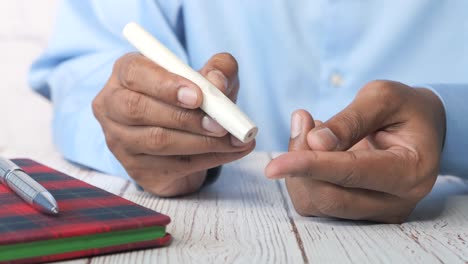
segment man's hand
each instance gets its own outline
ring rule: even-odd
[[[422,88],[412,88],[400,83],[387,81],[374,81],[363,87],[352,103],[342,111],[324,123],[313,121],[311,116],[303,110],[293,113],[290,146],[290,151],[273,160],[266,168],[266,175],[273,179],[285,177],[289,194],[298,213],[307,216],[320,216],[377,221],[388,223],[399,223],[404,222],[418,202],[430,192],[438,174],[440,155],[445,135],[445,115],[443,106],[438,97],[429,90]]]
[[[105,86],[93,101],[93,112],[103,129],[108,147],[122,164],[130,176],[147,191],[160,196],[172,196],[185,194],[198,190],[204,181],[207,169],[241,158],[253,150],[255,142],[244,144],[230,135],[218,124],[199,109],[203,99],[201,89],[191,81],[169,72],[138,53],[128,53],[116,61],[112,74]],[[223,53],[213,56],[200,72],[232,100],[236,100],[239,87],[237,63],[231,55]]]

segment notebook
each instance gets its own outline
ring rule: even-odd
[[[0,262],[15,263],[33,263],[85,257],[144,248],[157,247],[167,245],[171,239],[170,234],[166,233],[165,227],[170,221],[169,217],[139,205],[31,160],[17,158],[14,162],[33,178],[44,186],[57,200],[60,211],[59,215],[53,216],[40,213],[22,200],[7,187],[0,183]]]

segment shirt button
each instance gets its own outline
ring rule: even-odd
[[[342,75],[341,75],[337,73],[333,73],[330,77],[330,81],[331,85],[335,87],[339,87],[342,86],[344,81]]]

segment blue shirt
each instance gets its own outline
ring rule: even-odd
[[[425,85],[437,93],[444,103],[447,119],[447,129],[440,173],[468,176],[468,142],[465,136],[468,132],[468,105],[465,101],[468,96],[468,0],[439,1],[418,0],[354,1],[334,0],[300,1],[275,0],[265,1],[167,0],[111,0],[77,1],[68,0],[60,3],[54,31],[47,49],[31,68],[30,79],[31,87],[52,100],[54,107],[53,134],[55,143],[67,159],[107,173],[126,176],[126,172],[108,149],[100,126],[92,114],[91,103],[110,75],[114,61],[124,54],[134,50],[120,34],[126,22],[134,21],[146,28],[181,58],[197,70],[213,55],[219,52],[231,52],[239,62],[241,87],[238,104],[259,126],[260,131],[257,137],[257,150],[288,150],[290,115],[297,108],[309,110],[316,119],[326,120],[344,108],[364,84],[375,79],[390,79],[410,85]]]

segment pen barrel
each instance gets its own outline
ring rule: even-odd
[[[30,204],[32,204],[35,197],[41,192],[47,192],[47,190],[41,185],[35,181],[29,176],[21,170],[17,169],[9,172],[5,177],[5,181],[8,186],[18,195],[24,200]]]
[[[4,158],[0,157],[0,179],[2,183],[6,185],[6,179],[5,179],[8,173],[15,170],[21,170],[16,164],[9,160]]]
[[[203,101],[200,108],[229,132],[234,136],[243,142],[248,142],[254,139],[258,130],[255,124],[240,110],[238,106],[234,103],[210,82],[199,73],[194,70],[182,61],[173,53],[150,34],[136,23],[128,23],[123,30],[123,34],[127,40],[145,56],[170,72],[181,76],[192,81],[200,87],[203,95]]]

